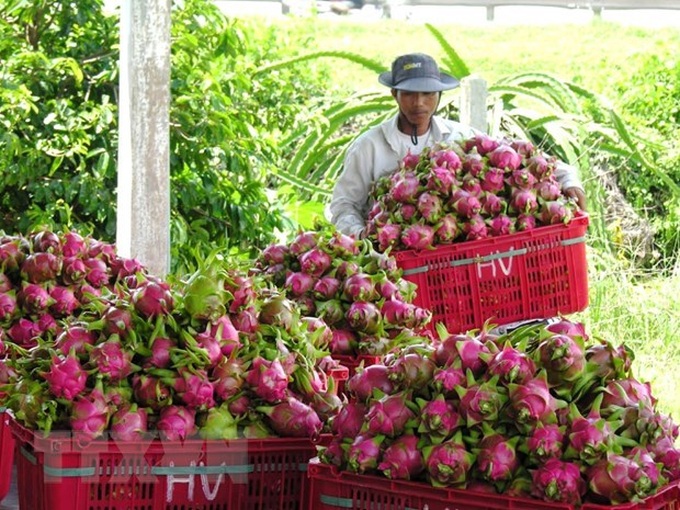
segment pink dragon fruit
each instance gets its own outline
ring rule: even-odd
[[[484,194],[484,190],[479,179],[473,176],[468,174],[463,177],[461,185],[461,189],[466,191],[475,197],[479,198]]]
[[[586,473],[589,488],[592,493],[598,496],[597,501],[607,504],[622,504],[643,499],[654,493],[657,487],[651,480],[643,467],[633,459],[609,451],[605,457],[599,460],[588,469]]]
[[[120,381],[126,378],[135,368],[132,364],[132,352],[125,350],[119,339],[111,337],[104,342],[98,344],[92,349],[91,354],[90,362],[96,369],[98,373],[107,378],[112,382]]]
[[[331,256],[319,247],[315,247],[300,255],[298,258],[300,264],[300,268],[302,272],[309,274],[316,278],[320,278],[324,274],[325,274],[330,267],[332,262]]]
[[[145,374],[134,374],[132,379],[133,385],[133,392],[134,398],[141,406],[150,408],[156,412],[167,406],[172,402],[172,391],[169,386],[157,377]]]
[[[463,232],[467,241],[487,238],[489,235],[489,230],[485,220],[480,214],[476,214],[466,220],[468,221],[463,224]]]
[[[296,297],[304,295],[312,291],[315,283],[317,281],[315,277],[308,273],[302,272],[290,272],[286,277],[284,287],[288,291],[288,295],[292,297]]]
[[[289,253],[289,249],[287,245],[283,244],[270,244],[262,251],[259,257],[260,262],[266,266],[270,266],[278,264],[285,264]]]
[[[490,353],[489,348],[477,338],[473,338],[466,341],[460,341],[455,343],[455,347],[458,352],[461,363],[461,368],[465,371],[470,370],[474,376],[480,376],[486,369],[485,356]]]
[[[453,149],[449,149],[443,148],[443,149],[432,152],[430,156],[436,165],[445,167],[454,172],[459,169],[460,169],[462,164],[459,156]]]
[[[58,317],[64,317],[72,315],[80,307],[80,303],[76,297],[74,292],[71,288],[57,285],[50,290],[50,296],[53,301],[49,308],[54,315]]]
[[[405,171],[394,175],[392,179],[393,185],[390,191],[390,198],[395,201],[401,203],[415,203],[419,194],[420,184],[418,176],[413,171]]]
[[[54,305],[54,300],[50,295],[49,291],[41,285],[29,283],[25,283],[17,296],[17,301],[23,310],[28,314],[37,314],[46,312],[53,303]]]
[[[506,214],[501,213],[487,220],[488,232],[490,236],[498,236],[511,234],[515,232],[515,219]]]
[[[314,231],[299,231],[289,245],[288,248],[288,253],[294,257],[297,257],[315,247],[319,245],[319,234]]]
[[[480,186],[482,190],[488,194],[496,195],[504,190],[506,185],[505,178],[505,173],[502,168],[490,167],[484,173],[480,181]]]
[[[357,301],[373,301],[377,296],[376,285],[372,276],[364,272],[358,272],[347,277],[342,285],[342,296],[345,300],[350,302]]]
[[[386,224],[376,229],[376,238],[378,242],[378,249],[385,252],[389,247],[397,246],[400,240],[402,231],[402,226],[398,223],[386,223]]]
[[[260,311],[258,318],[259,322],[265,324],[280,328],[286,331],[290,331],[296,320],[295,308],[292,301],[282,295],[275,295],[265,299],[261,304]]]
[[[246,374],[245,380],[252,388],[256,395],[271,403],[280,401],[286,398],[289,377],[279,359],[270,361],[258,355],[253,361],[250,369]]]
[[[88,241],[77,232],[73,231],[69,231],[64,234],[61,241],[61,254],[65,257],[85,256],[87,254],[88,246]]]
[[[511,172],[518,169],[522,162],[522,157],[509,145],[503,143],[491,151],[488,155],[489,162],[491,166],[503,169]]]
[[[331,420],[331,429],[334,434],[341,438],[353,438],[359,435],[364,422],[364,418],[367,409],[365,404],[361,402],[351,401],[341,407],[337,414]]]
[[[355,239],[338,231],[334,231],[331,235],[327,242],[327,246],[331,253],[337,258],[345,259],[354,257],[359,254],[360,243]]]
[[[84,262],[81,258],[73,257],[68,257],[63,259],[62,264],[61,278],[63,283],[67,285],[81,284],[85,279],[85,276],[87,272],[87,268]]]
[[[476,215],[481,211],[481,204],[478,197],[463,189],[459,189],[452,193],[450,201],[451,206],[458,215],[463,218],[471,218]]]
[[[96,337],[95,333],[89,330],[85,323],[75,322],[67,325],[59,332],[55,340],[55,347],[64,354],[68,354],[72,349],[77,354],[82,354],[86,352],[86,346],[95,344]]]
[[[47,381],[50,392],[58,398],[62,398],[72,401],[85,390],[87,381],[87,375],[80,362],[75,356],[70,354],[62,357],[53,356],[51,365],[49,371],[42,373],[43,378]]]
[[[131,298],[135,309],[143,316],[147,318],[153,318],[170,314],[174,307],[174,300],[172,294],[168,285],[149,280],[133,290]]]
[[[439,166],[433,166],[430,170],[426,178],[426,189],[430,190],[436,195],[441,196],[445,196],[450,193],[452,187],[456,182],[455,174],[447,168]]]
[[[533,378],[536,372],[536,367],[534,361],[524,352],[509,345],[505,345],[503,349],[495,353],[485,355],[483,359],[487,359],[488,372],[491,376],[498,375],[500,383],[507,384],[512,383],[521,384]]]
[[[561,459],[566,441],[565,428],[567,427],[556,424],[546,424],[538,423],[528,434],[524,443],[519,445],[518,449],[527,455],[528,462],[537,466],[541,465],[551,458]]]
[[[314,409],[308,405],[293,397],[289,397],[281,402],[272,406],[260,406],[255,409],[268,417],[268,422],[272,429],[279,435],[283,437],[302,437],[317,438],[323,428],[323,423]]]
[[[385,395],[370,402],[365,419],[365,432],[371,435],[383,435],[391,437],[396,437],[402,434],[416,422],[416,412],[409,407],[413,405],[411,402],[412,391],[403,391],[389,395]]]
[[[500,141],[485,134],[476,134],[463,142],[463,150],[467,153],[471,152],[475,148],[477,153],[483,156],[493,151],[501,145]]]
[[[117,441],[137,441],[143,438],[148,430],[148,413],[146,409],[138,407],[135,403],[125,405],[116,411],[111,418],[111,426],[110,424],[112,438]]]
[[[633,353],[631,349],[623,344],[616,348],[611,342],[601,339],[596,343],[587,347],[585,354],[588,365],[594,367],[596,371],[596,375],[602,379],[605,384],[614,379],[624,379],[629,377],[633,359]]]
[[[434,236],[435,229],[430,225],[419,223],[413,223],[402,229],[401,241],[404,247],[415,250],[425,250],[433,248]]]
[[[393,381],[397,387],[408,388],[416,390],[422,389],[426,387],[432,379],[436,366],[429,353],[413,352],[406,352],[390,362],[385,363],[388,367],[388,376]]]
[[[421,215],[428,223],[433,224],[439,220],[443,211],[443,204],[441,199],[433,193],[425,191],[419,195],[417,202],[417,208]]]
[[[528,169],[524,168],[518,168],[513,171],[508,179],[508,183],[515,188],[520,189],[527,190],[531,190],[535,188],[537,183],[537,179]]]
[[[508,387],[509,393],[510,413],[518,426],[531,430],[539,423],[547,424],[557,422],[556,411],[558,407],[565,407],[565,403],[554,398],[550,391],[545,372],[541,372],[538,376],[519,384],[510,383]]]
[[[550,178],[538,182],[535,186],[536,191],[539,198],[544,201],[554,201],[559,199],[562,193],[560,185],[558,181],[554,178]]]
[[[495,376],[488,380],[480,383],[476,382],[472,373],[468,370],[467,375],[467,387],[458,386],[455,388],[460,398],[459,411],[465,420],[468,427],[472,427],[477,424],[484,422],[492,422],[498,419],[499,413],[508,400],[507,395],[503,393],[502,389],[498,387],[498,376]]]
[[[183,441],[197,433],[197,429],[195,421],[195,410],[184,406],[169,405],[161,409],[159,415],[156,427],[162,440],[175,442],[178,441]]]
[[[566,224],[572,220],[573,216],[573,210],[565,203],[558,200],[546,202],[542,205],[538,214],[542,223],[546,225],[557,224],[561,223]]]
[[[387,478],[394,479],[410,480],[419,476],[424,470],[424,462],[423,457],[418,447],[419,438],[413,434],[406,434],[399,437],[386,448],[383,453],[380,462],[377,467]]]
[[[456,409],[452,400],[445,400],[444,395],[440,394],[433,399],[429,400],[418,399],[417,401],[420,408],[420,424],[417,430],[419,434],[427,434],[434,444],[438,443],[451,436],[457,429],[463,425],[464,421]]]
[[[80,395],[74,399],[70,416],[70,422],[71,428],[78,439],[90,440],[102,436],[108,427],[111,412],[105,397],[101,389],[100,384],[88,393]]]
[[[582,416],[575,405],[571,404],[569,410],[569,425],[567,431],[568,444],[564,456],[565,460],[577,459],[587,464],[594,464],[613,449],[614,430],[611,423],[607,421],[600,415],[598,397],[586,417]]]
[[[537,212],[539,208],[538,200],[534,190],[527,190],[519,188],[514,188],[512,192],[509,204],[510,210],[513,212],[521,214],[533,214]]]
[[[558,385],[563,385],[574,381],[582,375],[586,365],[585,354],[585,346],[582,338],[578,337],[572,337],[562,334],[552,334],[539,343],[535,353],[538,358],[535,358],[546,371],[548,375],[548,380],[551,384]]]
[[[339,279],[329,275],[325,275],[316,281],[313,286],[312,291],[315,298],[319,300],[330,300],[336,298],[339,294],[341,287],[341,283]]]
[[[86,269],[85,280],[96,288],[100,288],[109,284],[111,275],[110,274],[110,269],[104,260],[97,258],[86,258],[84,262]]]
[[[168,381],[172,386],[183,404],[190,409],[201,411],[207,410],[215,406],[214,393],[215,388],[210,380],[206,371],[202,369],[197,369],[191,370],[181,367],[178,371],[178,376],[172,381]]]
[[[516,222],[516,231],[528,231],[533,229],[537,227],[535,215],[531,214],[520,213],[517,217]]]
[[[437,367],[433,373],[432,384],[437,391],[447,396],[452,396],[456,395],[455,388],[457,386],[465,387],[466,383],[466,376],[460,365],[460,362],[451,364],[444,368]]]
[[[347,389],[359,402],[365,402],[372,396],[374,388],[385,394],[391,394],[395,389],[394,382],[390,379],[388,368],[382,364],[377,364],[366,366],[359,366],[347,382]]]
[[[427,478],[434,487],[445,487],[464,488],[471,476],[472,468],[476,459],[476,455],[467,449],[463,442],[460,430],[450,439],[439,444],[427,446],[423,449]]]
[[[381,436],[359,435],[354,440],[348,449],[347,456],[347,465],[349,470],[361,474],[369,472],[377,468],[379,459],[381,455],[382,451],[381,447],[385,437]]]
[[[520,463],[516,449],[520,436],[516,436],[512,438],[508,438],[485,427],[485,434],[479,443],[477,447],[472,450],[476,453],[476,467],[482,479],[495,484],[509,481],[514,475],[520,465]]]
[[[579,506],[587,490],[586,481],[582,478],[578,463],[566,462],[556,458],[551,458],[531,473],[533,483],[531,491],[531,496],[547,501],[552,501],[566,503],[572,505]]]
[[[520,155],[524,158],[530,157],[534,154],[535,150],[535,146],[531,141],[519,139],[513,139],[509,141],[510,146]]]
[[[474,152],[463,154],[462,164],[462,168],[466,174],[473,175],[471,176],[477,177],[483,174],[486,166],[484,158],[478,152]]]
[[[26,318],[22,317],[14,321],[7,331],[7,335],[12,342],[24,348],[28,349],[37,345],[37,339],[41,333],[38,323]]]
[[[641,406],[652,409],[656,406],[657,399],[652,395],[650,382],[643,383],[632,377],[628,378],[610,381],[604,388],[603,397],[601,407],[603,410],[610,407],[634,407]]]
[[[420,160],[420,155],[411,153],[409,149],[406,155],[402,159],[402,166],[407,169],[415,169],[418,164]]]
[[[19,311],[18,302],[17,304],[16,296],[14,291],[0,292],[0,323],[10,324],[17,315]]]
[[[370,334],[375,333],[381,325],[382,321],[382,316],[379,308],[373,302],[359,301],[354,301],[348,308],[345,315],[347,322],[354,330]]]
[[[22,279],[29,283],[38,284],[55,281],[61,271],[62,265],[62,259],[54,253],[48,252],[37,252],[28,255],[22,262],[20,272]]]
[[[449,244],[454,242],[458,238],[462,231],[457,218],[454,214],[449,213],[442,216],[438,223],[435,226],[435,239],[438,244]]]

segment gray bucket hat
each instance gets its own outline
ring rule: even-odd
[[[394,89],[415,92],[436,92],[456,88],[459,84],[459,80],[445,73],[440,72],[436,61],[428,55],[420,53],[401,55],[395,59],[392,65],[392,70],[381,73],[378,78],[380,83]]]

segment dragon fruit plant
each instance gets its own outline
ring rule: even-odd
[[[339,232],[329,225],[322,225],[318,230],[298,232],[290,242],[270,245],[262,251],[252,271],[279,290],[286,299],[297,304],[304,315],[316,317],[329,328],[331,336],[328,347],[332,354],[353,357],[359,355],[381,356],[393,348],[422,341],[423,328],[431,319],[431,313],[413,304],[415,286],[403,279],[394,258],[375,249],[368,240],[360,241]],[[406,193],[411,185],[409,177],[405,176],[395,193]],[[417,237],[415,233],[384,231],[382,236],[407,235]]]
[[[113,245],[71,232],[59,234],[44,230],[30,235],[0,236],[0,319],[2,404],[13,410],[18,420],[32,430],[70,430],[89,441],[110,435],[117,440],[130,440],[151,434],[167,440],[182,440],[196,435],[208,439],[281,436],[317,438],[341,404],[331,372],[338,366],[326,350],[332,336],[320,319],[303,317],[301,303],[272,287],[243,263],[215,253],[199,263],[194,273],[167,281],[149,273],[138,261],[117,256]],[[312,248],[309,237],[290,249],[306,253],[301,266],[314,280],[332,264],[330,254]],[[329,244],[339,253],[354,252],[358,247],[338,239]],[[316,292],[331,294],[335,284],[329,281]],[[278,261],[281,255],[272,248],[268,256]]]
[[[616,347],[601,339],[588,338],[583,324],[563,318],[555,324],[529,324],[505,334],[492,334],[486,329],[450,334],[440,325],[437,338],[385,356],[381,363],[359,368],[346,383],[348,399],[330,422],[333,436],[326,446],[319,446],[319,461],[359,474],[427,483],[435,487],[450,487],[579,506],[586,503],[616,504],[642,500],[666,485],[680,480],[680,450],[675,445],[679,429],[670,417],[659,412],[650,385],[632,377],[633,353],[626,346]]]
[[[542,154],[531,142],[478,135],[470,139],[450,144],[440,144],[426,149],[418,156],[407,154],[392,174],[380,178],[372,187],[370,197],[373,203],[367,223],[369,237],[378,251],[431,249],[435,246],[505,235],[546,225],[570,222],[577,209],[575,203],[564,195],[555,176],[557,159]]]

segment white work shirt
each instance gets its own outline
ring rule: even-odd
[[[469,126],[438,116],[433,116],[429,132],[421,137],[417,146],[413,145],[410,135],[400,132],[397,125],[398,115],[363,133],[348,147],[343,164],[343,170],[334,187],[332,198],[327,210],[327,216],[337,229],[348,235],[358,236],[366,225],[367,215],[372,205],[369,195],[372,184],[384,175],[391,174],[399,168],[402,160],[409,150],[413,154],[419,154],[424,147],[430,147],[442,141],[448,142],[461,141],[480,133]],[[563,163],[558,163],[556,170],[556,177],[564,189],[571,187],[582,188],[576,169]]]

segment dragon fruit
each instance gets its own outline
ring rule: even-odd
[[[85,390],[87,381],[87,375],[80,362],[75,356],[70,354],[65,356],[53,356],[51,365],[49,371],[42,373],[43,378],[47,381],[50,392],[56,397],[72,401]]]
[[[401,242],[407,249],[420,250],[432,249],[434,240],[434,229],[431,225],[427,225],[419,223],[415,223],[407,226],[403,229],[401,236]]]
[[[439,196],[445,196],[450,192],[452,187],[456,182],[455,174],[448,168],[440,166],[433,166],[430,170],[426,178],[426,188]]]
[[[485,427],[485,433],[478,446],[472,450],[476,455],[476,468],[482,479],[495,484],[509,481],[514,475],[520,465],[516,447],[520,437],[516,436],[512,438],[508,438]]]
[[[569,408],[569,423],[567,431],[568,444],[564,454],[565,460],[578,459],[587,464],[592,465],[598,461],[609,452],[613,450],[614,442],[614,432],[612,424],[603,418],[600,414],[600,407],[601,395],[599,395],[587,415],[583,416],[573,403]]]
[[[49,291],[41,285],[29,283],[25,283],[17,296],[17,300],[24,312],[29,315],[44,313],[54,302],[54,298],[51,297]]]
[[[118,441],[133,441],[142,439],[148,430],[148,413],[146,409],[138,407],[135,403],[125,405],[119,409],[112,415],[110,427],[112,438]]]
[[[538,423],[528,434],[524,443],[519,445],[518,449],[527,455],[528,461],[532,464],[537,466],[542,464],[550,458],[561,458],[563,453],[566,441],[565,428],[567,427],[556,424],[546,424]]]
[[[480,383],[476,382],[472,373],[468,371],[468,376],[467,387],[458,386],[455,388],[460,398],[460,406],[459,410],[466,421],[467,427],[472,427],[478,423],[495,421],[499,418],[499,413],[508,400],[507,395],[503,393],[498,385],[498,376],[495,376],[488,380]]]
[[[528,380],[520,384],[509,383],[508,387],[509,393],[510,413],[519,427],[525,427],[531,430],[539,423],[548,424],[557,422],[556,409],[559,407],[565,407],[565,403],[554,398],[550,391],[545,372],[541,372],[537,377]]]
[[[145,282],[134,290],[131,297],[134,308],[143,316],[147,318],[153,318],[167,315],[172,312],[174,305],[174,299],[167,285],[155,282],[150,280]]]
[[[480,186],[483,192],[487,192],[482,196],[491,196],[491,195],[501,198],[496,194],[503,191],[506,185],[505,178],[505,173],[501,168],[493,167],[489,167],[484,173],[480,181]]]
[[[111,412],[105,397],[99,385],[86,394],[82,394],[74,399],[70,416],[70,420],[71,428],[78,439],[90,440],[102,436],[108,427]]]
[[[457,365],[453,364],[446,367],[445,368],[437,367],[433,373],[432,384],[437,391],[447,396],[451,396],[456,395],[455,388],[457,386],[465,387],[467,381],[465,372],[464,372],[461,367],[459,362]]]
[[[517,170],[520,166],[522,162],[522,158],[509,144],[500,144],[488,154],[489,164],[492,166],[511,172]]]
[[[391,437],[396,437],[402,434],[408,428],[416,424],[416,413],[410,408],[411,404],[411,391],[403,391],[389,395],[385,395],[377,399],[372,400],[369,404],[365,420],[365,431],[371,435],[383,435]]]
[[[509,204],[510,210],[516,213],[522,214],[533,214],[537,212],[539,208],[538,199],[534,190],[526,190],[514,187]]]
[[[477,456],[472,452],[466,449],[462,439],[462,433],[459,431],[450,439],[438,444],[424,447],[423,452],[427,477],[431,484],[436,487],[447,487],[447,486],[464,488],[471,476],[472,468]]]
[[[464,422],[457,410],[452,400],[447,401],[441,393],[429,401],[417,398],[417,402],[420,408],[420,424],[417,430],[419,434],[426,434],[434,445],[451,436],[457,429],[463,425]]]
[[[288,246],[284,244],[270,244],[260,253],[260,260],[264,265],[271,266],[278,264],[282,264],[286,263],[289,252]]]
[[[300,255],[298,258],[300,265],[301,271],[311,275],[315,278],[320,278],[330,268],[332,261],[330,255],[318,247],[314,247]]]
[[[363,425],[364,418],[367,409],[365,404],[361,402],[348,402],[340,408],[337,414],[331,419],[331,429],[334,434],[341,438],[354,438],[359,434]]]
[[[453,214],[449,213],[442,216],[438,223],[435,226],[435,239],[438,244],[449,244],[454,242],[459,236],[462,230],[458,222],[457,217]]]
[[[245,380],[251,387],[256,394],[267,402],[274,403],[285,399],[287,394],[287,389],[289,381],[289,377],[279,359],[271,361],[259,356],[253,360],[252,365],[246,374]]]
[[[48,252],[38,252],[27,255],[21,264],[21,268],[20,272],[23,280],[29,283],[38,284],[55,281],[60,273],[62,266],[62,259],[54,253]]]
[[[316,281],[315,277],[308,273],[302,272],[291,272],[286,277],[284,287],[288,292],[289,295],[293,297],[302,296],[312,291]]]
[[[288,397],[283,401],[272,406],[260,406],[255,409],[268,417],[268,423],[276,433],[283,437],[303,437],[316,438],[322,430],[323,424],[318,415],[313,408],[297,399],[293,397]]]
[[[373,301],[377,296],[375,284],[371,275],[363,272],[358,272],[345,278],[345,279],[342,285],[342,296],[347,302],[362,301]]]
[[[598,500],[606,504],[620,504],[645,498],[654,493],[657,487],[652,481],[642,465],[635,460],[609,451],[605,456],[590,467],[586,473],[589,489],[595,494],[599,496]]]
[[[567,462],[554,458],[549,458],[545,463],[531,473],[532,479],[532,484],[531,495],[545,501],[552,501],[565,503],[576,506],[580,505],[587,489],[586,483],[582,476],[578,465],[571,462]]]
[[[376,237],[378,244],[378,249],[385,252],[389,247],[397,246],[400,240],[402,232],[402,226],[397,223],[387,223],[384,225],[377,227],[376,232]]]
[[[19,311],[18,302],[17,304],[16,296],[14,291],[0,292],[0,323],[10,324],[17,315]]]
[[[196,410],[183,406],[170,405],[162,408],[160,411],[156,427],[162,440],[171,441],[182,441],[196,434],[197,430],[195,419]]]
[[[450,204],[454,211],[462,218],[466,218],[470,219],[474,216],[478,215],[482,208],[481,203],[478,197],[467,191],[462,189],[458,189],[451,194],[451,202]]]
[[[57,285],[50,290],[50,296],[52,300],[49,310],[57,317],[64,317],[73,315],[80,306],[80,303],[76,297],[75,293],[71,288]]]
[[[416,174],[410,171],[406,171],[395,174],[392,180],[393,185],[390,191],[390,197],[397,202],[404,203],[416,203],[418,193],[420,186],[419,180]]]
[[[361,474],[371,471],[377,468],[382,451],[382,444],[385,438],[384,436],[358,435],[349,447],[347,453],[347,465],[349,470]]]
[[[132,364],[132,353],[126,350],[120,341],[115,337],[111,337],[104,342],[98,344],[92,349],[91,354],[90,363],[96,368],[97,372],[112,382],[120,381],[126,378],[135,368]]]
[[[505,345],[499,352],[483,355],[483,359],[487,360],[488,372],[491,376],[497,375],[501,383],[506,385],[510,383],[521,384],[533,378],[536,372],[536,366],[533,360],[524,352],[509,345]]]
[[[370,334],[376,332],[382,323],[382,316],[380,310],[377,305],[371,302],[361,301],[354,301],[348,308],[345,314],[346,322],[355,330]]]
[[[359,366],[354,375],[351,376],[347,382],[347,389],[358,401],[363,402],[367,401],[372,395],[375,388],[385,394],[390,394],[395,390],[395,386],[392,380],[389,376],[388,368],[382,364],[376,364],[367,366]]]
[[[406,434],[399,437],[386,447],[382,455],[380,462],[377,467],[387,478],[409,480],[415,478],[424,471],[424,464],[423,457],[418,447],[419,440],[417,436],[412,434]]]
[[[515,229],[515,220],[507,214],[503,214],[501,213],[487,220],[488,232],[490,236],[495,236],[508,235],[514,233]]]
[[[542,205],[539,213],[541,222],[546,225],[555,224],[567,224],[573,219],[573,211],[564,201],[555,200],[553,201],[547,201]]]
[[[442,215],[443,209],[443,204],[440,198],[433,193],[424,192],[419,195],[417,202],[417,208],[421,215],[428,223],[433,224],[437,222]]]
[[[432,379],[436,365],[429,355],[429,353],[407,352],[399,357],[388,365],[388,376],[393,381],[397,387],[408,388],[415,390],[425,388]]]
[[[587,347],[585,354],[588,365],[595,367],[596,375],[602,379],[605,384],[614,379],[624,379],[630,376],[630,372],[633,359],[633,354],[630,348],[622,344],[616,347],[610,342],[602,339],[597,343]]]

